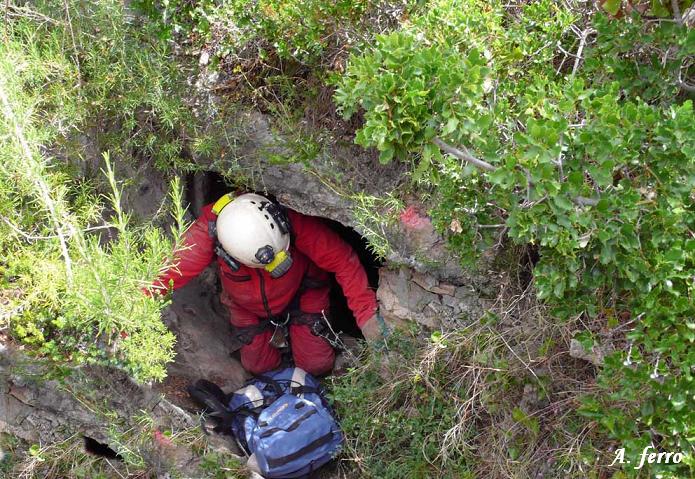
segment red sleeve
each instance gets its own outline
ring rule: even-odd
[[[377,306],[376,294],[369,287],[366,273],[355,251],[344,241],[318,218],[304,215],[288,209],[288,215],[294,232],[296,248],[305,254],[319,267],[334,274],[346,297],[348,305],[355,317],[359,327],[376,313]]]
[[[214,259],[214,239],[208,234],[208,221],[215,221],[215,216],[212,212],[212,203],[203,207],[200,216],[189,228],[184,235],[183,242],[184,246],[175,252],[176,261],[174,265],[160,275],[153,285],[153,289],[162,290],[168,290],[171,281],[173,281],[173,288],[177,289],[185,285],[204,270]]]

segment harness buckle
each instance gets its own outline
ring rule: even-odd
[[[284,348],[288,346],[287,338],[288,334],[288,326],[290,322],[291,318],[290,313],[287,313],[285,317],[284,321],[278,321],[276,317],[269,319],[269,324],[274,326],[273,334],[268,342],[277,348]],[[279,337],[275,338],[278,336],[278,330],[280,333]]]
[[[291,318],[291,313],[287,312],[285,318],[283,322],[276,322],[276,317],[271,318],[270,320],[270,324],[272,324],[276,329],[279,327],[285,328],[290,322]]]

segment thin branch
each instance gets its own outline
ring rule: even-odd
[[[678,86],[682,89],[690,93],[695,93],[695,85],[692,85],[683,81],[678,81]]]
[[[79,57],[79,51],[78,51],[73,27],[70,14],[68,1],[64,0],[64,5],[66,16],[67,22],[69,29],[70,34],[73,47],[73,55],[77,70],[79,80],[78,85],[82,84],[82,78]]]
[[[572,199],[577,204],[581,206],[595,206],[599,203],[599,199],[583,197],[582,196],[578,196]]]
[[[577,51],[575,60],[571,74],[572,77],[574,77],[579,67],[582,57],[583,50],[586,44],[587,39],[590,34],[594,32],[594,29],[588,28],[581,33],[579,46]]]
[[[470,163],[482,169],[490,171],[494,171],[496,168],[492,165],[482,160],[478,159],[474,157],[469,153],[465,151],[460,150],[446,143],[439,138],[435,138],[431,141],[445,152],[455,157]]]
[[[476,226],[479,228],[486,228],[491,229],[502,228],[506,227],[506,224],[502,223],[503,224],[481,224]]]
[[[683,19],[681,13],[679,4],[679,0],[671,0],[671,5],[673,10],[674,18],[675,22],[679,25],[683,25]]]
[[[497,168],[486,162],[473,157],[470,153],[462,151],[446,143],[439,138],[435,138],[431,141],[445,152],[460,159],[468,162],[482,169],[489,171],[495,171]],[[577,204],[581,206],[596,206],[600,199],[578,196],[571,199]],[[532,205],[537,203],[530,203],[530,173],[526,169],[528,182],[527,185],[527,201],[524,203]],[[544,198],[538,201],[541,201],[546,198]]]
[[[34,182],[38,190],[39,194],[53,221],[60,244],[61,249],[66,268],[66,273],[68,285],[72,285],[72,261],[68,251],[68,247],[63,229],[62,218],[59,218],[55,205],[50,193],[49,187],[39,175],[34,175]],[[20,145],[22,153],[29,164],[34,163],[34,156],[29,145],[25,137],[21,126],[13,111],[9,98],[4,88],[5,86],[4,82],[0,82],[0,102],[2,102],[5,117],[12,123],[15,131],[15,136]],[[72,226],[67,223],[68,229]]]
[[[60,237],[57,235],[39,236],[31,235],[22,230],[8,219],[4,216],[0,215],[0,219],[2,219],[11,229],[24,238],[28,241],[37,241],[46,240],[57,239]],[[89,232],[101,230],[112,229],[116,227],[112,225],[99,225],[101,226],[96,226],[85,228],[80,231],[85,232]],[[77,231],[74,231],[66,235],[68,238],[74,235]]]
[[[10,0],[5,0],[4,7],[4,11],[3,28],[5,36],[5,42],[9,41],[8,40],[8,16],[9,12]]]

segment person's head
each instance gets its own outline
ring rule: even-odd
[[[240,263],[253,268],[265,268],[275,279],[288,271],[292,263],[289,253],[290,241],[290,225],[285,212],[283,208],[264,197],[256,194],[244,194],[232,199],[228,195],[216,203],[212,210],[218,214],[216,226],[218,240],[225,251]]]

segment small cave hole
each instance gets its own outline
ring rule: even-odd
[[[86,452],[93,455],[103,457],[108,459],[112,459],[123,460],[122,456],[112,449],[107,445],[87,436],[83,436],[84,440],[84,447]]]

